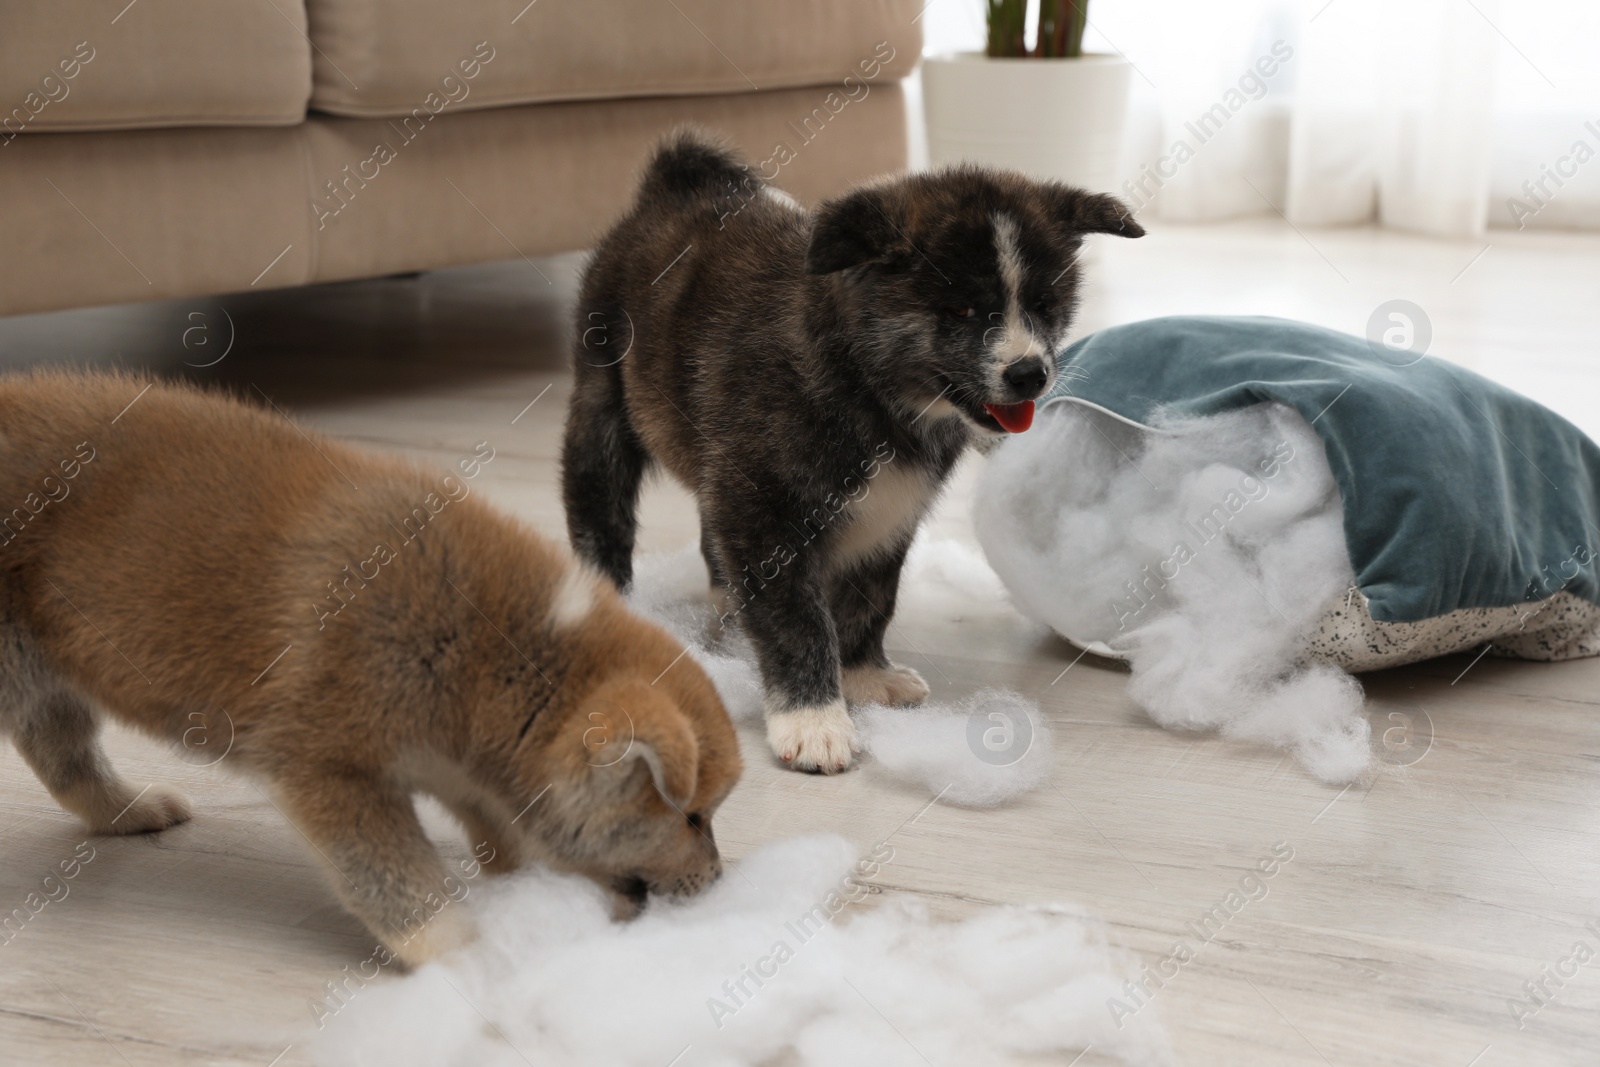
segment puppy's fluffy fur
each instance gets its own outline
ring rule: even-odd
[[[138,788],[115,775],[95,738],[101,711],[255,777],[331,868],[331,882],[347,907],[404,962],[421,963],[473,936],[458,887],[419,826],[411,794],[432,792],[457,815],[492,871],[537,858],[592,877],[637,903],[646,891],[694,893],[720,871],[709,819],[740,773],[736,736],[711,682],[670,636],[627,611],[609,581],[471,495],[465,474],[432,472],[352,450],[267,412],[193,390],[123,377],[42,374],[0,381],[0,726],[60,803],[102,834],[158,831],[190,817],[184,797],[160,785]]]
[[[663,467],[699,496],[704,551],[726,622],[736,618],[753,640],[765,680],[769,742],[778,757],[801,769],[831,771],[848,766],[855,741],[845,701],[915,703],[929,691],[915,671],[889,662],[882,650],[903,560],[917,526],[968,443],[1027,425],[1032,400],[1048,390],[1075,311],[1079,250],[1085,233],[1143,234],[1115,198],[971,166],[905,177],[857,189],[810,212],[761,183],[743,162],[691,131],[669,139],[648,166],[633,208],[602,240],[584,278],[577,324],[576,377],[563,454],[564,495],[574,548],[625,588],[630,581],[638,485],[652,463]]]

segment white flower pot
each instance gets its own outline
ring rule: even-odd
[[[934,166],[966,160],[1021,171],[1037,178],[1054,179],[1096,191],[1114,191],[1131,86],[1132,67],[1119,56],[1089,55],[1067,59],[993,58],[974,52],[925,57],[922,75],[930,161]]]

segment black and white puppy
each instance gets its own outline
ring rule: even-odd
[[[846,702],[917,703],[930,691],[917,671],[889,662],[882,645],[895,605],[900,571],[914,533],[964,449],[977,438],[1028,429],[1035,399],[1048,390],[1075,311],[1080,247],[1085,233],[1143,234],[1122,203],[1110,196],[969,166],[881,181],[805,211],[712,140],[691,132],[670,137],[648,164],[633,209],[602,239],[583,279],[577,326],[576,377],[563,448],[563,491],[570,534],[575,550],[626,589],[631,580],[639,483],[652,464],[663,467],[697,495],[705,556],[725,623],[738,620],[756,649],[764,681],[768,738],[776,756],[797,769],[828,772],[846,769],[857,746]]]

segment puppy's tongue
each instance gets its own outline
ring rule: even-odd
[[[1007,405],[986,403],[984,407],[993,418],[1009,433],[1022,433],[1029,429],[1033,420],[1035,405],[1034,401],[1029,400],[1020,403]]]

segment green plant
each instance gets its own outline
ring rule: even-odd
[[[1035,47],[1030,52],[1025,43],[1025,31],[1027,0],[986,0],[988,33],[986,54],[992,57],[1017,57],[1040,58],[1075,57],[1081,55],[1088,0],[1039,0]]]

